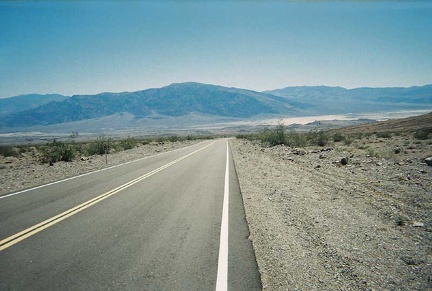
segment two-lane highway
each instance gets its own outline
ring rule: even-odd
[[[244,216],[243,204],[227,139],[201,143],[190,147],[143,159],[130,163],[0,198],[0,290],[215,290],[217,281],[219,290],[261,290],[260,279],[251,243],[248,239],[248,228]],[[224,211],[227,219],[225,226],[222,220]],[[230,207],[223,211],[224,205]]]

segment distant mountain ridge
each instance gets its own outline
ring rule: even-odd
[[[375,88],[365,87],[350,89],[339,87],[315,86],[304,86],[288,87],[264,92],[287,98],[293,101],[301,102],[307,105],[313,106],[320,105],[317,109],[320,113],[331,111],[330,113],[339,113],[354,112],[357,110],[364,110],[368,108],[377,109],[381,107],[384,109],[388,106],[396,108],[399,107],[403,108],[403,103],[409,107],[413,106],[418,107],[422,105],[432,105],[432,85],[427,85],[423,86],[415,86],[406,88],[402,87]]]
[[[0,99],[0,116],[16,112],[23,111],[39,107],[39,106],[55,101],[62,101],[70,97],[57,94],[48,94],[44,95],[38,94],[28,94],[26,95],[22,95],[9,98],[4,98]]]
[[[227,117],[246,118],[261,114],[287,114],[295,112],[299,103],[295,102],[291,103],[289,99],[264,93],[248,90],[196,83],[179,83],[156,89],[149,89],[135,92],[113,93],[103,93],[95,95],[76,95],[61,101],[47,103],[35,108],[29,109],[25,111],[15,112],[5,116],[0,121],[0,127],[26,127],[36,125],[48,125],[97,118],[122,113],[131,113],[137,118],[141,118],[153,116],[182,116],[194,113]]]
[[[53,94],[49,95],[40,95],[34,94],[0,99],[0,129],[7,132],[29,127],[68,124],[80,121],[81,126],[88,120],[106,119],[111,116],[127,116],[129,121],[122,126],[145,124],[139,120],[171,119],[181,117],[183,121],[188,116],[194,116],[193,120],[215,120],[222,118],[246,119],[262,115],[285,116],[296,116],[317,115],[396,110],[417,109],[432,109],[432,85],[404,88],[364,88],[348,89],[337,87],[318,86],[314,87],[288,87],[271,91],[259,92],[245,89],[231,88],[214,85],[190,82],[188,83],[175,83],[165,87],[132,92],[114,93],[102,93],[94,95],[76,95],[71,97]],[[131,118],[136,121],[130,123]]]
[[[368,87],[363,87],[351,89],[347,89],[342,87],[314,86],[304,86],[288,87],[264,92],[278,96],[280,96],[292,98],[296,100],[300,100],[327,97],[351,98],[349,99],[362,98],[366,101],[379,102],[391,102],[395,103],[399,102],[412,103],[432,103],[432,84],[430,85],[407,87],[409,88],[399,87],[376,88]]]

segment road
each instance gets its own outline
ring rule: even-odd
[[[261,284],[245,218],[242,199],[227,139],[213,141],[209,141],[101,171],[12,195],[0,197],[0,290],[217,290],[261,290]],[[226,220],[225,226],[222,220],[223,213]]]

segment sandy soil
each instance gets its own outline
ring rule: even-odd
[[[231,144],[244,202],[252,240],[262,278],[264,290],[432,290],[432,168],[424,164],[424,158],[432,155],[431,141],[414,141],[408,136],[396,136],[390,139],[379,139],[374,136],[359,140],[348,146],[341,143],[334,143],[324,148],[293,149],[285,146],[266,148],[257,143],[241,140],[233,140]],[[340,162],[342,157],[347,157],[349,162],[343,167]]]

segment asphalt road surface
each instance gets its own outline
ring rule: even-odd
[[[235,171],[227,140],[205,141],[190,147],[158,155],[97,172],[7,196],[0,197],[0,290],[261,290],[261,284],[245,218],[243,204]],[[224,226],[223,215],[227,221]]]

